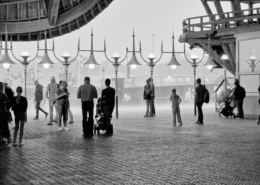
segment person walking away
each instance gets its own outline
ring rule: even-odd
[[[234,90],[234,95],[233,93],[235,100],[235,101],[237,108],[238,113],[237,116],[238,119],[242,119],[244,118],[243,105],[243,101],[246,96],[246,92],[244,88],[241,85],[240,87],[240,83],[238,79],[235,79],[234,82],[235,87]]]
[[[10,104],[7,97],[5,93],[5,84],[1,82],[0,83],[0,145],[4,145],[5,143],[4,138],[6,139],[10,138],[10,132],[7,132],[8,122],[8,117],[9,115],[7,110],[10,108]]]
[[[53,107],[55,108],[56,114],[57,116],[57,112],[55,104],[56,100],[55,96],[55,92],[56,92],[58,88],[58,84],[55,82],[55,78],[56,77],[52,76],[50,81],[52,82],[48,84],[46,93],[46,97],[49,101],[49,109],[50,117],[49,117],[50,119],[48,124],[46,125],[53,125],[52,121],[53,122],[56,122],[56,120],[53,120]]]
[[[79,87],[77,94],[77,98],[80,99],[81,99],[82,105],[82,114],[83,118],[82,120],[83,132],[83,136],[93,136],[93,127],[94,121],[93,117],[94,105],[94,98],[97,98],[98,96],[96,88],[94,85],[90,84],[90,79],[89,77],[85,77],[84,80],[84,84]],[[88,115],[88,120],[87,117],[87,113]]]
[[[198,112],[198,119],[196,123],[199,124],[203,124],[203,114],[202,107],[204,102],[205,86],[201,84],[201,80],[199,77],[196,81],[197,87],[196,85],[195,94],[195,102]]]
[[[181,125],[182,127],[182,123],[180,111],[180,106],[179,106],[182,101],[179,95],[176,94],[176,89],[174,89],[176,88],[172,89],[172,93],[170,99],[170,100],[172,103],[172,107],[173,121],[173,125],[176,126],[176,117],[177,115],[177,119],[180,127]]]
[[[48,113],[43,110],[40,106],[41,102],[43,99],[43,86],[39,84],[38,79],[37,81],[36,79],[34,83],[36,87],[35,92],[35,98],[34,102],[35,100],[36,116],[33,120],[38,120],[39,118],[39,111],[40,111],[44,113],[46,118],[47,118],[48,114]]]
[[[28,104],[27,99],[21,95],[23,90],[22,87],[18,86],[16,90],[17,94],[18,95],[14,97],[12,103],[12,109],[14,113],[15,117],[15,126],[13,142],[13,146],[17,146],[17,141],[16,143],[18,131],[20,130],[19,144],[18,145],[21,146],[23,145],[22,141],[24,132],[24,125],[26,121],[26,115]]]
[[[146,101],[146,112],[144,116],[144,117],[148,117],[151,113],[150,114],[151,110],[151,104],[150,106],[151,102],[152,88],[150,84],[150,80],[148,80],[150,79],[146,80],[146,84],[147,83],[144,87],[144,92],[143,96],[145,101]]]
[[[153,81],[153,79],[151,78],[149,79],[152,91],[151,94],[150,111],[149,117],[154,117],[155,115],[155,107],[154,103],[155,97],[155,87]]]
[[[69,94],[66,89],[67,85],[68,84],[64,81],[62,81],[61,85],[60,85],[55,94],[56,100],[57,113],[57,121],[59,126],[58,131],[62,131],[63,130],[67,131],[71,130],[67,127],[68,111],[67,113],[68,107],[68,98]],[[62,128],[62,123],[61,121],[63,117],[63,126]]]
[[[111,81],[110,79],[106,79],[105,82],[106,88],[102,90],[102,94],[101,95],[102,101],[104,104],[104,110],[105,122],[107,129],[111,123],[112,114],[114,109],[115,103],[115,89],[111,87],[110,88]],[[107,131],[106,134],[112,134]]]

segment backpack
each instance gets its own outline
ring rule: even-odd
[[[206,89],[205,88],[204,97],[204,101],[205,103],[209,103],[210,97],[209,91]]]
[[[240,93],[241,97],[243,100],[246,96],[246,92],[244,88],[242,87],[241,86]]]
[[[150,85],[147,85],[145,88],[145,96],[148,96],[152,94],[152,90]]]

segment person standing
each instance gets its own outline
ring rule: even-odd
[[[154,103],[155,97],[155,87],[153,81],[153,79],[152,78],[148,79],[150,80],[151,90],[152,88],[151,98],[150,107],[151,105],[149,117],[154,117],[155,115],[155,107]]]
[[[10,108],[10,104],[7,97],[5,93],[5,84],[1,82],[0,83],[0,145],[5,144],[5,141],[2,139],[6,138],[6,139],[10,138],[10,133],[7,128],[8,128],[9,115],[7,110]]]
[[[179,106],[182,101],[180,97],[176,94],[176,89],[174,89],[176,88],[172,89],[172,93],[170,99],[170,100],[172,103],[172,107],[173,121],[173,125],[176,126],[176,117],[177,115],[177,119],[180,126],[182,126],[181,114],[180,113],[180,108]]]
[[[201,84],[201,80],[199,77],[196,81],[197,87],[196,85],[195,94],[195,102],[198,112],[198,119],[196,123],[198,124],[202,124],[203,126],[203,114],[202,107],[204,102],[205,86]]]
[[[240,83],[238,79],[236,79],[235,78],[234,83],[235,86],[233,96],[234,94],[235,102],[237,107],[238,115],[237,113],[237,118],[242,119],[244,118],[243,105],[243,101],[246,96],[246,92],[244,88],[241,85],[240,87]]]
[[[51,79],[51,83],[48,84],[46,93],[46,97],[49,101],[49,107],[50,119],[48,124],[46,125],[50,125],[54,124],[51,122],[56,122],[56,118],[54,121],[53,118],[53,107],[55,108],[56,114],[57,116],[57,112],[55,104],[56,100],[55,96],[55,92],[56,92],[58,88],[58,84],[55,81],[55,77],[52,76]]]
[[[111,87],[110,88],[111,81],[110,79],[106,79],[105,82],[106,88],[102,90],[102,94],[101,95],[102,101],[104,104],[104,110],[105,122],[107,128],[111,123],[111,119],[115,104],[115,89]],[[106,134],[112,134],[107,131]]]
[[[69,100],[68,101],[69,93],[67,91],[67,83],[64,81],[62,81],[61,85],[60,85],[55,94],[55,97],[57,101],[56,103],[57,111],[57,121],[59,126],[58,130],[60,131],[64,130],[67,131],[71,130],[67,127],[68,114]],[[63,127],[62,129],[62,124],[61,120],[63,117]]]
[[[12,89],[11,90],[11,86],[10,88],[7,83],[4,83],[5,87],[5,93],[10,104],[9,108],[7,109],[8,117],[8,123],[10,123],[13,121],[12,116],[10,109],[11,109],[12,102],[14,95],[14,93]],[[9,126],[9,124],[8,124],[6,128],[6,131],[10,137],[7,139],[8,143],[11,143],[11,136]]]
[[[98,96],[97,91],[95,86],[90,84],[90,79],[89,77],[85,77],[84,80],[84,85],[81,85],[78,90],[77,94],[77,98],[80,99],[81,99],[82,105],[82,114],[83,118],[82,120],[83,132],[83,136],[93,136],[93,127],[94,121],[93,117],[94,105],[94,98],[97,98]],[[88,115],[88,120],[87,117],[87,113]]]
[[[144,92],[143,96],[145,101],[146,101],[146,112],[144,116],[144,117],[148,117],[151,113],[152,115],[151,110],[151,104],[152,92],[152,88],[150,84],[150,80],[148,80],[150,79],[146,80],[146,84],[147,83],[144,87]]]
[[[21,95],[22,93],[22,87],[18,86],[16,90],[17,94],[17,96],[13,98],[12,105],[12,109],[14,113],[15,117],[15,128],[14,133],[13,146],[17,146],[17,141],[16,143],[18,131],[20,130],[19,145],[20,146],[24,145],[23,144],[22,141],[24,130],[24,125],[26,121],[26,113],[28,105],[27,99]]]
[[[36,116],[33,120],[38,120],[39,118],[39,111],[40,111],[44,113],[46,118],[47,118],[48,114],[48,113],[43,110],[40,106],[41,102],[43,99],[43,86],[39,84],[38,79],[37,81],[36,79],[34,83],[36,87],[35,92],[35,98],[34,102],[35,100]]]
[[[258,88],[259,96],[258,103],[260,106],[260,85]],[[257,120],[257,125],[259,125],[260,123],[260,113]]]

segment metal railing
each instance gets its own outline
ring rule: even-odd
[[[260,8],[255,8],[253,9],[249,9],[237,11],[227,12],[219,14],[208,15],[206,16],[194,17],[186,19],[183,22],[183,33],[190,32],[196,32],[214,30],[230,28],[249,25],[258,24],[260,24]]]

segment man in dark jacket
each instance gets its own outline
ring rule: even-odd
[[[111,87],[110,86],[111,81],[110,79],[106,79],[105,82],[106,88],[102,90],[102,96],[101,94],[102,100],[102,101],[104,104],[104,113],[106,121],[106,126],[109,126],[111,124],[110,122],[114,108],[115,104],[115,89]],[[108,134],[112,134],[110,133],[105,133]]]
[[[245,97],[246,93],[244,88],[240,86],[240,83],[238,79],[235,79],[234,83],[235,87],[234,92],[234,96],[238,112],[237,117],[238,118],[242,119],[244,118],[243,105],[243,101]]]
[[[45,114],[45,115],[47,119],[48,113],[43,110],[40,106],[40,104],[43,99],[43,86],[39,84],[38,80],[34,80],[36,81],[34,83],[36,87],[35,92],[35,97],[34,102],[35,100],[36,113],[36,117],[32,120],[38,120],[39,118],[39,110]]]
[[[197,86],[195,90],[195,100],[196,106],[198,110],[198,121],[195,123],[199,124],[203,124],[203,116],[202,107],[204,102],[205,86],[201,84],[201,79],[199,78],[196,80]]]

